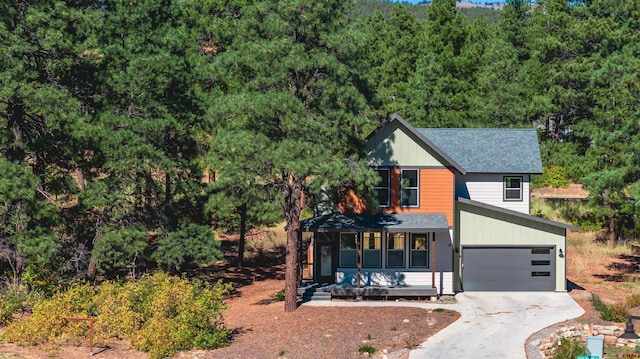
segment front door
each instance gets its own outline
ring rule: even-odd
[[[322,283],[335,283],[335,277],[336,264],[335,255],[335,245],[332,234],[318,233],[318,238],[315,262],[317,263],[316,276],[316,281]]]

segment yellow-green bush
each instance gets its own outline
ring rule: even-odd
[[[90,314],[91,300],[94,296],[94,290],[90,285],[72,285],[68,290],[62,293],[56,293],[52,298],[38,301],[32,306],[33,313],[22,320],[11,322],[5,330],[4,337],[7,341],[26,346],[49,344],[55,344],[65,341],[73,341],[72,338],[81,338],[86,331],[80,323],[67,321],[67,317],[85,317]]]
[[[223,300],[230,287],[219,283],[212,287],[201,282],[178,278],[162,273],[157,273],[150,276],[145,276],[138,281],[123,283],[106,282],[96,287],[85,284],[75,284],[63,292],[55,294],[52,298],[39,301],[33,307],[33,314],[21,320],[12,322],[5,328],[4,340],[22,345],[33,345],[71,343],[76,343],[86,338],[88,326],[88,322],[74,322],[66,319],[70,317],[96,317],[100,320],[95,325],[95,343],[106,345],[112,340],[123,339],[129,340],[133,348],[149,351],[150,358],[162,358],[184,349],[209,349],[227,345],[229,331],[224,327],[222,314],[226,307]]]

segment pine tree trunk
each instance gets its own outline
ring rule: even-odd
[[[77,168],[77,184],[80,191],[84,191],[85,185],[85,180],[83,171],[80,167],[78,170]]]
[[[611,215],[609,221],[609,233],[610,237],[609,240],[611,245],[614,246],[616,242],[615,239],[616,238],[615,231],[615,216],[613,215]]]
[[[299,263],[298,252],[299,241],[298,234],[298,229],[301,207],[302,181],[294,174],[291,173],[286,176],[283,211],[285,216],[287,237],[286,254],[285,289],[285,312],[294,312],[297,308],[297,296]]]
[[[91,250],[91,254],[88,266],[87,273],[87,278],[90,280],[94,280],[97,273],[97,269],[98,259],[94,249],[97,243],[101,240],[103,234],[100,226],[104,223],[100,218],[96,224],[96,233],[94,237]]]
[[[243,203],[240,208],[240,236],[238,246],[238,266],[242,268],[244,260],[245,240],[246,232],[247,208],[247,204]]]

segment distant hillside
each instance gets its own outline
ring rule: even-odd
[[[409,7],[410,11],[420,20],[424,20],[428,17],[427,13],[428,3],[423,3],[414,5],[407,3],[384,1],[386,0],[356,0],[354,7],[351,12],[351,18],[369,17],[376,11],[380,11],[385,17],[389,17],[394,6],[404,5]],[[499,3],[483,5],[470,2],[456,2],[456,7],[473,22],[476,19],[482,16],[489,22],[497,22],[498,18],[498,10],[502,8],[503,4]]]
[[[460,9],[478,8],[494,10],[500,10],[504,5],[504,3],[496,2],[495,3],[479,4],[471,2],[467,2],[464,1],[460,2],[456,2],[456,7]]]

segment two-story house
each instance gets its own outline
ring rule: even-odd
[[[376,189],[380,210],[374,214],[348,210],[348,206],[340,206],[341,211],[322,215],[301,222],[301,231],[313,233],[313,282],[337,284],[332,288],[362,287],[371,289],[374,294],[378,288],[415,288],[427,290],[416,293],[451,294],[460,291],[501,290],[544,291],[566,291],[565,271],[566,231],[575,227],[530,215],[530,175],[543,173],[536,129],[431,129],[415,128],[395,114],[367,138],[366,147],[370,164],[381,177]]]

